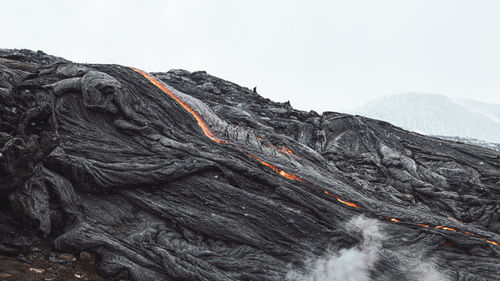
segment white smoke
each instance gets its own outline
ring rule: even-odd
[[[334,281],[339,280],[366,281],[370,280],[369,275],[369,271],[374,265],[377,260],[379,252],[382,246],[383,235],[380,231],[378,221],[359,216],[351,220],[347,225],[347,229],[353,231],[362,231],[363,240],[362,244],[354,248],[341,250],[338,254],[333,254],[311,263],[311,271],[305,275],[292,271],[287,276],[289,280],[314,281]]]
[[[348,249],[344,249],[336,253],[332,253],[323,258],[314,261],[310,260],[306,262],[309,269],[306,273],[301,273],[291,269],[286,278],[290,281],[370,281],[370,272],[375,265],[381,252],[383,240],[387,237],[380,229],[381,223],[378,221],[360,216],[353,219],[347,223],[346,227],[348,231],[355,232],[362,231],[363,242],[358,246]],[[410,257],[406,257],[412,260],[413,267],[408,268],[408,278],[420,281],[443,281],[448,279],[438,272],[432,262],[422,262],[420,258]]]

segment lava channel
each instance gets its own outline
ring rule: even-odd
[[[228,142],[218,139],[208,126],[201,116],[190,106],[184,102],[181,98],[168,89],[163,82],[147,73],[138,69],[131,67],[130,68],[143,76],[153,84],[175,100],[195,118],[205,135],[213,141],[219,143],[228,143]],[[270,168],[280,175],[291,180],[294,180],[308,183],[314,186],[315,185],[298,176],[293,173],[289,173],[251,154],[247,153],[250,156],[265,166]],[[345,201],[339,197],[330,193],[326,190],[322,190],[325,194],[335,199],[339,202],[348,206],[361,209],[361,207],[351,202]],[[282,148],[278,148],[271,144],[271,146],[287,154],[294,154],[286,145]],[[458,230],[445,226],[436,226],[433,228],[456,232]],[[500,246],[500,244],[494,241],[479,237],[482,240],[496,246]],[[398,219],[394,218],[387,218],[392,222],[398,223],[402,221]],[[475,234],[464,231],[464,234],[472,236],[476,236]],[[428,225],[419,223],[418,225],[427,228],[431,227]],[[262,140],[261,136],[256,138]]]
[[[208,126],[201,116],[189,105],[186,103],[178,96],[168,89],[164,83],[158,79],[143,71],[132,67],[129,68],[140,74],[150,81],[153,84],[171,97],[176,101],[195,118],[199,126],[207,137],[213,141],[219,143],[226,143],[225,141],[218,139]]]

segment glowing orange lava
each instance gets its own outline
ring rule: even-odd
[[[165,86],[165,84],[158,79],[141,70],[131,67],[131,69],[140,74],[150,81],[153,84],[167,94],[176,101],[194,117],[206,136],[210,138],[213,141],[219,143],[226,143],[226,142],[217,138],[214,133],[210,130],[208,126],[199,114],[170,90]]]
[[[348,206],[360,209],[361,208],[357,205],[351,202],[345,201],[339,198],[339,197],[335,198],[340,202]]]
[[[449,227],[441,226],[436,226],[433,228],[446,230],[454,232],[458,232],[457,230]],[[496,246],[500,246],[500,244],[494,241],[479,237],[481,239],[488,243],[489,243]],[[475,234],[470,232],[464,231],[463,232],[463,233],[471,236],[478,236]],[[418,224],[416,225],[422,226],[428,228],[429,226],[430,225],[422,224]],[[451,242],[444,244],[444,246],[451,246]]]
[[[285,171],[271,164],[266,162],[255,156],[251,154],[247,154],[264,165],[270,168],[282,176],[289,179],[298,181],[305,182],[305,180],[296,175],[292,173],[288,173]]]
[[[167,94],[176,101],[194,117],[203,131],[205,135],[215,142],[220,143],[228,143],[224,141],[217,138],[214,133],[210,130],[208,126],[201,116],[191,107],[183,101],[176,95],[172,91],[167,88],[165,84],[158,79],[141,70],[131,67],[131,69],[140,74],[150,81],[154,85],[160,89]],[[257,157],[251,154],[248,154],[253,158],[276,172],[280,175],[291,180],[295,180],[303,182],[307,182],[306,181],[293,173],[289,173],[269,163],[264,161]],[[335,197],[338,201],[342,203],[351,207],[360,208],[360,207],[353,203],[343,200],[338,197]],[[288,154],[293,154],[293,152],[286,146],[280,149],[271,144],[270,146]],[[256,137],[261,140],[263,138]]]
[[[487,242],[492,244],[496,246],[500,246],[500,244],[494,241],[488,240],[487,240],[483,238],[483,240],[485,240]]]
[[[215,135],[209,128],[205,121],[202,118],[192,107],[185,103],[182,99],[167,88],[165,84],[158,79],[141,70],[131,67],[131,69],[140,74],[150,81],[154,85],[167,94],[177,102],[194,117],[205,135],[213,141],[219,143],[228,143],[228,142],[218,139]],[[311,183],[292,173],[289,173],[271,164],[266,162],[251,154],[247,154],[265,166],[270,168],[280,175],[291,180],[295,180],[308,183],[313,186],[321,190],[322,188]],[[326,190],[322,190],[325,194],[335,199],[339,202],[348,206],[361,209],[359,206],[351,202],[345,201],[335,195],[330,193]],[[294,154],[286,145],[282,148],[278,148],[271,144],[269,146],[288,154]],[[443,226],[435,226],[434,228],[457,232],[455,229]],[[500,246],[500,244],[494,241],[479,237],[486,242],[496,246]],[[386,217],[388,219],[392,222],[400,222],[399,219]],[[472,236],[478,236],[465,230],[463,233]],[[416,224],[427,228],[431,227],[428,224]],[[443,246],[450,246],[452,242],[448,242]],[[262,138],[257,136],[258,140],[263,140]],[[245,151],[241,148],[237,147],[241,151]]]
[[[437,229],[441,229],[455,232],[457,231],[455,229],[443,226],[438,226],[434,227]]]
[[[286,146],[285,146],[281,148],[279,148],[273,145],[274,144],[269,144],[269,146],[284,153],[286,153],[292,155],[293,155],[293,153],[290,148],[289,148]]]
[[[330,194],[327,190],[323,190],[323,192],[331,197],[335,198],[338,201],[348,206],[356,208],[361,209],[359,206],[351,202],[345,201],[341,199],[340,198],[340,197]]]
[[[287,146],[283,146],[285,147],[278,149],[281,151],[285,153],[293,155],[293,153]]]

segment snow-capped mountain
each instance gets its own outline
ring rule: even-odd
[[[500,143],[500,105],[481,102],[473,100],[457,99],[452,99],[442,95],[430,94],[422,94],[412,93],[410,94],[404,94],[380,97],[371,101],[354,111],[355,114],[386,121],[406,129],[420,133],[430,135],[453,136],[464,138],[471,138],[491,142]]]

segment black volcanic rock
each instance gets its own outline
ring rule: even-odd
[[[16,61],[17,65],[19,65],[19,62],[28,62],[37,64],[41,65],[52,64],[60,62],[64,62],[69,63],[70,61],[60,57],[49,55],[40,50],[35,52],[31,50],[23,49],[0,49],[0,58],[12,60]]]
[[[454,142],[459,142],[461,143],[473,145],[485,147],[490,149],[495,150],[500,152],[500,143],[493,143],[475,139],[457,137],[449,136],[432,136],[434,137]]]
[[[111,279],[126,278],[133,280],[286,280],[292,271],[308,275],[308,260],[346,249],[367,247],[366,229],[353,231],[345,224],[353,218],[362,216],[378,222],[384,236],[368,274],[372,280],[424,280],[408,273],[418,255],[434,262],[438,271],[451,280],[500,280],[500,153],[489,149],[441,140],[409,132],[377,120],[331,112],[321,114],[294,110],[289,103],[273,102],[248,89],[201,72],[178,70],[153,74],[166,84],[138,70],[123,66],[77,64],[43,54],[1,50],[0,64],[0,253],[17,254],[40,242],[49,240],[56,250],[78,253],[84,251],[97,254],[100,271]]]

